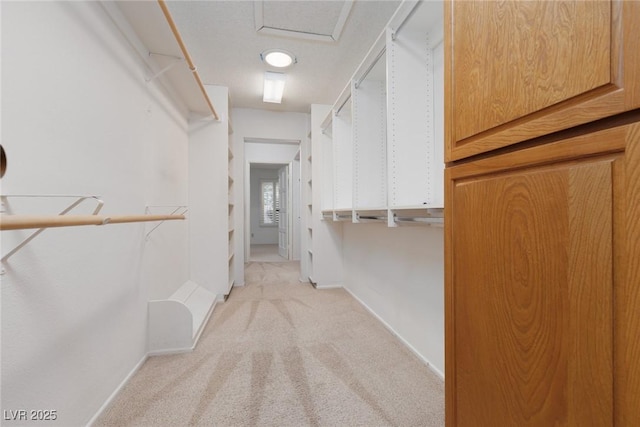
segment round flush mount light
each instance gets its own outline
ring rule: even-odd
[[[260,54],[261,60],[273,67],[280,68],[286,68],[298,62],[295,56],[289,52],[279,49],[271,49],[265,51]]]

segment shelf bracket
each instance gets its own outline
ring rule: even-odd
[[[185,205],[148,205],[145,209],[145,214],[152,214],[152,208],[175,208],[169,215],[185,215],[189,208]],[[149,237],[152,233],[154,231],[159,227],[166,221],[162,220],[155,225],[146,235],[145,240],[148,241]]]
[[[154,75],[145,79],[146,82],[149,83],[159,77],[167,71],[174,67],[176,65],[183,62],[185,58],[168,55],[166,55],[149,52],[149,56],[155,55],[158,56],[168,57],[173,59],[173,62],[172,62],[163,68],[158,72]]]
[[[3,207],[7,198],[46,198],[50,197],[55,198],[78,198],[73,203],[59,213],[59,215],[65,215],[84,201],[91,199],[96,201],[96,206],[91,215],[97,215],[103,207],[104,202],[96,196],[90,195],[2,195],[1,197]],[[47,228],[40,228],[34,232],[1,258],[0,262],[5,262],[13,255],[25,246],[32,240],[45,230]],[[1,273],[4,274],[4,268]]]

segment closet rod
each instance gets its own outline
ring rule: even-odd
[[[356,81],[355,82],[355,88],[357,89],[362,82],[368,75],[386,52],[386,47],[383,47],[381,51],[378,54],[373,61],[369,66],[364,72],[360,78]]]
[[[123,223],[174,220],[181,220],[185,219],[185,215],[125,215],[113,216],[91,215],[55,215],[51,216],[25,215],[2,215],[0,218],[0,230],[12,230],[74,226],[116,224]]]
[[[398,34],[405,24],[409,19],[415,12],[416,11],[418,6],[421,2],[420,1],[416,1],[411,7],[408,13],[407,14],[393,31],[392,34],[392,40],[395,40],[397,34]]]
[[[338,108],[335,112],[335,116],[338,116],[341,111],[346,104],[351,98],[351,94],[350,93]]]
[[[220,119],[215,109],[210,100],[195,66],[189,53],[178,30],[167,6],[165,0],[157,0],[158,3],[169,25],[189,67],[216,121],[219,121]]]

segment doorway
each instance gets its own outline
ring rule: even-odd
[[[291,228],[292,200],[291,163],[250,163],[249,172],[250,192],[249,203],[250,223],[249,238],[249,253],[247,259],[251,262],[285,262],[292,259],[292,232]]]

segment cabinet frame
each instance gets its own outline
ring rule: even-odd
[[[457,426],[456,353],[455,337],[456,331],[455,308],[456,297],[455,272],[459,266],[454,265],[454,225],[451,221],[455,211],[453,196],[456,181],[478,179],[489,175],[496,176],[534,167],[545,167],[560,163],[570,164],[592,158],[612,159],[613,233],[613,318],[612,322],[613,334],[613,424],[620,426],[634,425],[640,418],[640,410],[636,400],[640,393],[640,343],[637,338],[640,333],[640,317],[636,308],[640,305],[640,249],[640,222],[637,218],[640,214],[640,112],[634,112],[605,124],[587,125],[576,131],[567,131],[564,139],[559,136],[548,138],[531,147],[447,168],[445,172],[445,218],[445,274],[445,340],[446,368],[445,385],[447,426]]]
[[[635,33],[634,24],[640,14],[640,3],[633,1],[612,0],[611,5],[611,58],[610,83],[515,119],[511,120],[462,139],[456,137],[454,127],[455,121],[453,75],[457,70],[453,61],[454,55],[453,26],[455,25],[451,0],[445,3],[445,79],[445,162],[451,162],[493,150],[611,116],[640,107],[640,39]]]

